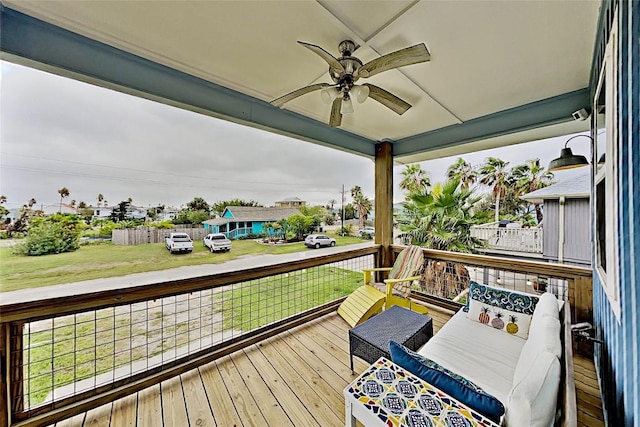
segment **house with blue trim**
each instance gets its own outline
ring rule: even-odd
[[[230,239],[235,239],[252,235],[259,235],[266,231],[264,226],[265,224],[279,221],[300,213],[297,208],[263,207],[228,206],[224,210],[221,217],[208,220],[203,222],[204,228],[209,233],[223,233]]]

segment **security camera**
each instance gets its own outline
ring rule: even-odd
[[[572,118],[573,116],[574,120],[583,121],[589,118],[589,113],[585,108],[581,109],[572,113]]]

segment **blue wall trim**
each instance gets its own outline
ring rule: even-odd
[[[394,148],[394,156],[408,155],[416,152],[427,151],[509,134],[574,120],[570,114],[582,108],[590,108],[590,88],[584,88],[579,90],[556,96],[492,114],[467,121],[462,124],[458,124],[395,141]]]
[[[121,88],[133,90],[171,101],[187,108],[192,107],[200,112],[204,111],[236,122],[269,129],[278,133],[371,157],[375,154],[375,141],[335,128],[293,112],[277,108],[268,103],[123,51],[42,21],[0,5],[0,48],[2,52],[44,64],[52,67],[109,83]]]

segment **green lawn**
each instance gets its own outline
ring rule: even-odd
[[[0,248],[0,292],[7,292],[21,289],[62,284],[93,279],[121,276],[129,274],[174,268],[183,266],[220,263],[242,256],[266,254],[283,254],[309,250],[301,243],[282,245],[263,245],[251,240],[234,240],[231,252],[212,254],[202,246],[201,240],[194,242],[194,252],[190,254],[169,254],[163,244],[148,244],[133,246],[116,246],[109,243],[83,246],[75,252],[34,257],[19,256],[12,253],[12,248]],[[364,242],[354,237],[331,236],[336,238],[338,246]]]

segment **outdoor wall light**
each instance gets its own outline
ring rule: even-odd
[[[579,137],[586,137],[592,140],[591,136],[580,134],[582,135],[576,135],[568,139],[565,144],[565,148],[562,149],[560,157],[553,160],[549,163],[548,170],[551,171],[565,170],[580,167],[585,166],[589,164],[585,156],[579,155],[574,155],[571,149],[567,147],[569,141]]]

